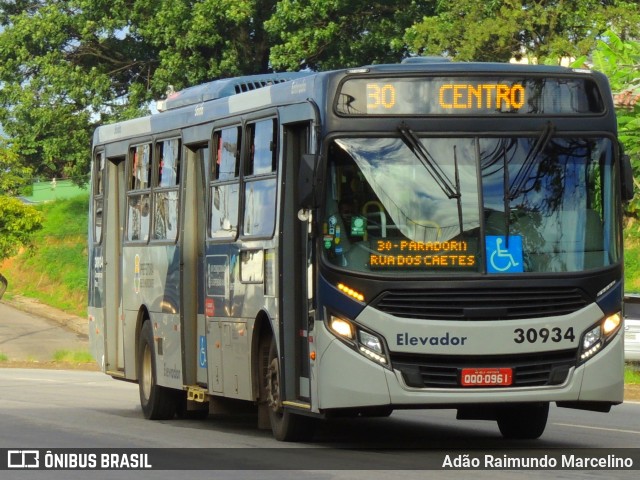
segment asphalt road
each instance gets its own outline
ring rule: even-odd
[[[7,368],[0,371],[0,449],[96,449],[101,453],[111,448],[142,449],[186,449],[161,455],[176,455],[176,461],[189,461],[180,457],[193,455],[195,461],[203,460],[202,455],[225,468],[215,473],[189,472],[182,475],[170,471],[142,472],[0,472],[1,479],[52,478],[88,478],[175,478],[191,475],[201,478],[299,478],[299,470],[314,470],[304,478],[352,478],[357,479],[388,478],[382,472],[374,470],[380,465],[395,472],[394,478],[464,478],[473,477],[498,479],[527,478],[585,478],[605,475],[606,479],[637,478],[638,471],[612,471],[602,472],[568,471],[543,472],[475,471],[456,477],[445,471],[421,471],[427,454],[460,454],[491,451],[516,452],[520,449],[559,451],[578,448],[617,449],[633,448],[638,456],[640,451],[640,403],[626,403],[616,407],[608,414],[582,412],[552,407],[548,427],[542,438],[536,441],[506,441],[502,439],[494,422],[456,421],[454,411],[400,411],[385,419],[337,419],[322,425],[313,441],[306,444],[283,444],[274,440],[269,432],[256,429],[256,414],[212,415],[203,421],[190,420],[150,421],[143,418],[139,405],[137,385],[114,380],[99,372]],[[238,476],[238,470],[246,470],[242,477]]]
[[[40,314],[31,313],[14,308],[3,301],[0,305],[0,354],[5,356],[11,361],[31,361],[44,362],[51,361],[55,353],[60,350],[81,351],[88,351],[88,338],[86,334],[76,332],[68,328],[61,327],[61,323],[67,320],[70,315],[63,315],[59,312],[48,309],[52,318],[48,318]],[[35,305],[38,308],[43,309],[47,306]],[[38,312],[35,307],[32,312]]]

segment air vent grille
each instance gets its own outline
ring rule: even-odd
[[[472,289],[435,289],[388,291],[383,293],[372,303],[373,307],[391,315],[406,318],[437,320],[487,320],[536,318],[571,314],[590,304],[583,291],[577,288],[535,287],[514,288]]]

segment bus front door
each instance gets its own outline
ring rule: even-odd
[[[285,181],[284,198],[282,206],[283,217],[280,256],[281,279],[280,290],[281,303],[280,310],[281,325],[280,338],[283,378],[284,382],[283,391],[285,403],[289,402],[301,406],[311,407],[311,398],[309,343],[309,333],[313,312],[313,275],[308,274],[312,266],[312,246],[308,218],[299,218],[298,191],[298,177],[303,155],[308,152],[312,143],[313,123],[310,119],[314,117],[313,109],[308,104],[304,110],[299,106],[289,112],[292,118],[308,115],[306,121],[300,120],[286,124],[287,116],[281,114],[284,136],[284,171]]]

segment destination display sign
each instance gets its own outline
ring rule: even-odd
[[[604,104],[596,83],[589,78],[573,77],[562,78],[532,77],[494,77],[460,76],[456,77],[411,77],[357,78],[349,79],[342,84],[337,96],[335,107],[337,114],[349,116],[422,115],[577,115],[604,113]]]
[[[375,244],[375,252],[370,253],[369,258],[370,269],[426,269],[433,268],[437,269],[456,268],[473,268],[477,267],[476,255],[469,247],[468,241],[423,242],[378,240]]]

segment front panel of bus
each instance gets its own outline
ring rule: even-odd
[[[314,333],[319,410],[371,406],[405,407],[510,402],[559,402],[568,406],[598,408],[622,401],[622,339],[619,333],[622,290],[621,201],[615,118],[606,81],[599,75],[561,70],[445,71],[441,65],[436,73],[405,72],[402,76],[373,68],[336,78],[318,176],[323,186],[316,228],[318,259],[317,291],[320,320]]]

